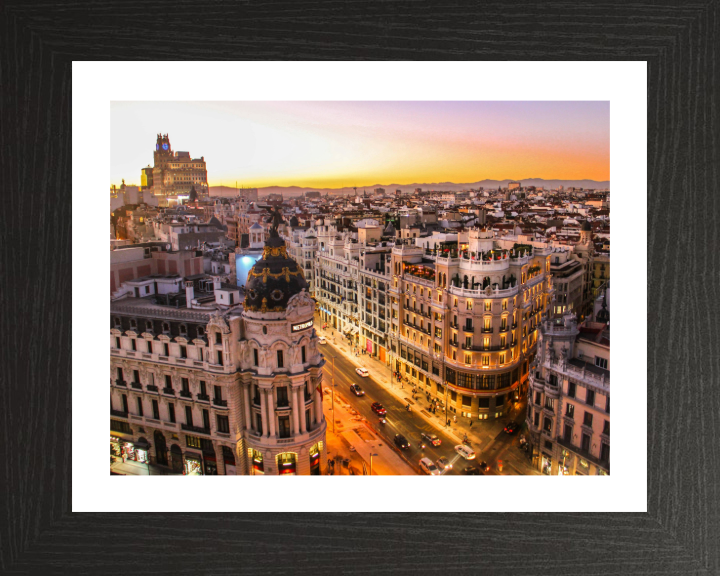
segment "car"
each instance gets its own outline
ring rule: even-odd
[[[473,466],[467,466],[463,471],[465,475],[485,475],[479,469]]]
[[[452,469],[452,465],[446,457],[440,457],[436,462],[438,468],[443,472]]]
[[[429,458],[425,457],[419,461],[420,467],[426,474],[431,475],[440,475],[442,471],[438,469]]]
[[[480,471],[484,472],[488,472],[490,470],[490,466],[485,461],[481,461],[479,465]]]
[[[361,396],[365,395],[365,393],[359,385],[355,384],[351,384],[350,387],[351,392],[352,392],[357,396]]]
[[[363,367],[358,367],[357,369],[356,367],[356,372],[362,377],[368,377],[369,375],[369,373],[367,369]]]
[[[327,344],[327,341],[325,337],[324,336],[320,336],[319,339],[319,344],[323,345]]]
[[[404,450],[410,448],[410,444],[406,438],[401,434],[396,434],[394,438],[394,441],[396,445],[400,448]]]
[[[388,412],[386,410],[382,405],[382,404],[378,402],[374,402],[371,406],[371,409],[375,412],[380,415],[384,415]]]
[[[441,440],[434,434],[426,433],[422,432],[424,433],[421,433],[421,438],[428,443],[434,446],[440,446],[441,444]]]
[[[454,446],[455,451],[461,456],[467,460],[471,460],[476,458],[476,455],[474,451],[468,447],[462,444]]]
[[[512,421],[504,428],[504,432],[508,434],[512,434],[516,432],[519,428],[518,424],[516,422]]]

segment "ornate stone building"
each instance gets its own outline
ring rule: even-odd
[[[136,278],[143,286],[141,291],[126,291],[124,297],[111,303],[111,451],[124,452],[130,458],[167,467],[176,473],[193,474],[323,474],[327,463],[321,386],[323,359],[318,350],[313,321],[315,302],[309,296],[303,272],[289,256],[275,226],[261,256],[249,273],[244,303],[237,292],[208,275]]]
[[[189,195],[194,186],[200,199],[207,198],[209,193],[206,164],[203,157],[192,159],[189,152],[173,152],[168,135],[158,134],[154,156],[154,166],[142,169],[141,178],[143,188],[150,188],[155,196],[166,196]]]

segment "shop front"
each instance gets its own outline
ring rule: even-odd
[[[203,463],[202,455],[198,453],[190,452],[185,452],[184,457],[184,466],[183,475],[203,475]]]
[[[148,454],[150,446],[145,438],[142,437],[134,443],[134,460],[138,462],[144,463],[148,463],[149,459]]]
[[[320,475],[320,451],[319,444],[315,444],[309,451],[310,467],[310,475]]]
[[[295,453],[282,453],[277,456],[277,461],[278,471],[279,475],[296,475],[296,469],[297,465]]]
[[[204,465],[204,471],[205,475],[217,475],[217,460],[215,454],[203,453]]]
[[[251,450],[252,475],[264,475],[264,464],[263,457],[262,453],[256,450]]]
[[[552,457],[544,452],[541,455],[541,472],[546,475],[550,475],[551,471],[552,461]]]
[[[564,448],[561,452],[561,459],[559,463],[558,470],[558,475],[570,475],[574,458],[572,454]]]

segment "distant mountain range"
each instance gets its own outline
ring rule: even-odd
[[[383,188],[389,192],[400,190],[404,192],[411,192],[420,187],[424,191],[459,191],[465,189],[482,187],[489,189],[496,189],[500,185],[507,188],[509,182],[520,182],[522,186],[537,186],[552,189],[559,186],[592,189],[602,189],[609,188],[609,181],[579,180],[547,180],[540,178],[530,178],[526,179],[485,180],[469,183],[452,183],[454,182],[399,184],[376,184],[357,187],[357,192],[361,194],[366,190],[371,195],[376,188]],[[258,188],[258,195],[262,196],[272,193],[280,193],[287,197],[294,197],[302,195],[307,191],[318,191],[323,194],[338,195],[353,193],[353,187],[335,188],[317,188],[292,186],[286,187],[276,186]],[[210,196],[230,197],[236,195],[237,191],[234,187],[222,186],[209,186]]]

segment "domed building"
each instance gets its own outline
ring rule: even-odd
[[[249,474],[323,474],[327,466],[326,423],[323,415],[321,385],[324,360],[318,349],[318,338],[313,327],[315,302],[309,295],[303,269],[288,255],[284,241],[277,234],[277,228],[272,228],[262,256],[249,271],[246,286],[243,319],[243,337],[239,343],[239,354],[245,412],[245,427],[241,448],[249,459]]]

